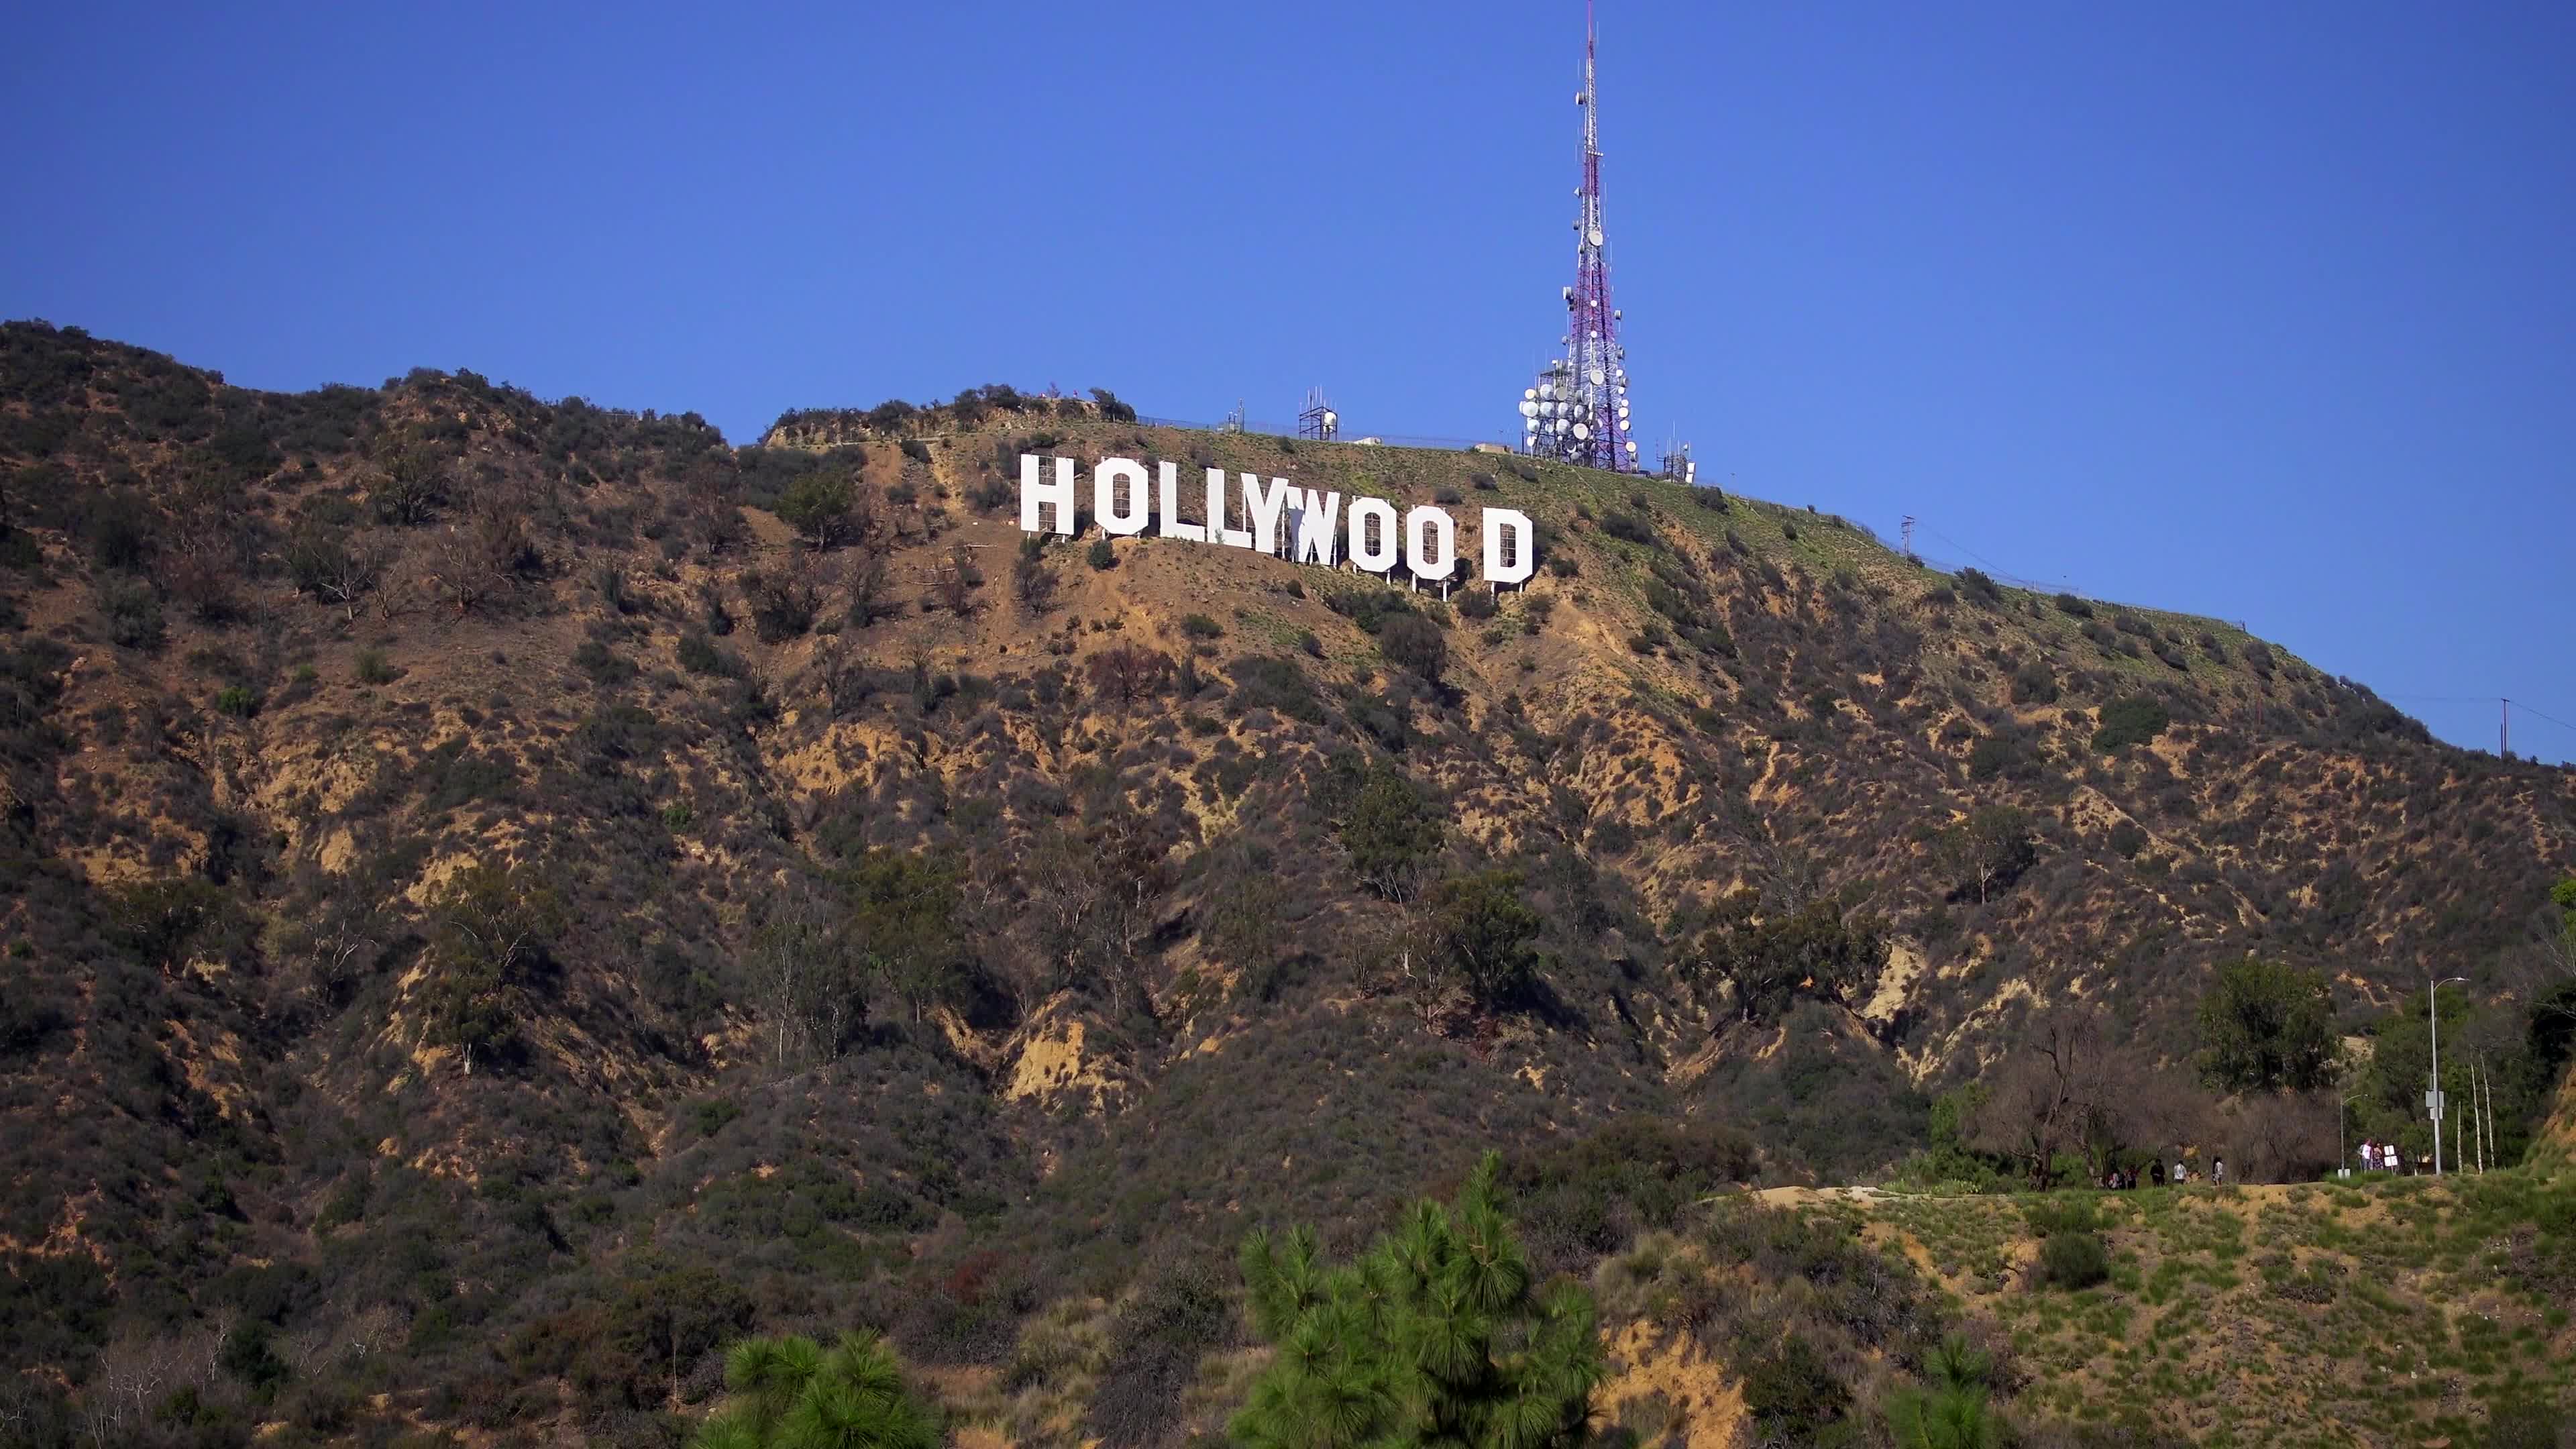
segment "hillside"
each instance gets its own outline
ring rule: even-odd
[[[870,1321],[968,1390],[1045,1327],[1108,1335],[1098,1383],[1025,1441],[1170,1442],[1196,1365],[1126,1335],[1132,1304],[1219,1273],[1246,1226],[1296,1216],[1345,1249],[1495,1144],[1531,1160],[1642,1129],[1698,1183],[1876,1178],[1925,1145],[1930,1103],[2079,1017],[2145,1078],[2181,1081],[2212,965],[2251,952],[2330,971],[2348,1029],[2453,973],[2510,996],[2533,919],[2576,863],[2576,774],[2446,748],[2371,694],[2219,621],[2022,592],[1922,568],[1832,514],[1512,459],[1137,427],[1115,408],[984,390],[940,408],[792,415],[766,446],[735,448],[700,420],[545,402],[464,372],[296,395],[252,393],[144,350],[15,323],[0,331],[0,761],[0,1087],[9,1185],[0,1195],[0,1353],[61,1399],[245,1325],[280,1362],[274,1413],[289,1420],[655,1441],[662,1412],[713,1393],[715,1346],[743,1328]],[[1097,534],[1022,550],[1015,462],[1023,451],[1220,465],[1363,495],[1527,511],[1546,567],[1520,591],[1434,594],[1231,549]],[[2173,1087],[2171,1123],[2271,1176],[2322,1167],[2334,1118],[2232,1116]],[[1627,1207],[1564,1222],[1546,1250],[1574,1270],[1644,1225]],[[2505,1115],[2515,1151],[2545,1100],[2542,1080]]]

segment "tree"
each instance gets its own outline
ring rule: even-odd
[[[958,544],[951,549],[949,560],[933,568],[933,586],[945,608],[961,618],[971,613],[974,606],[973,591],[983,583],[983,576],[973,563],[972,555],[966,545]]]
[[[798,475],[787,487],[776,506],[775,514],[819,550],[832,547],[851,535],[856,494],[853,477],[836,469],[821,468]]]
[[[959,900],[960,865],[950,855],[879,848],[871,850],[845,875],[850,941],[872,977],[882,981],[909,1009],[918,1023],[929,1006],[953,1000],[965,978],[965,959],[954,919]]]
[[[1731,986],[1735,1008],[1747,1023],[1776,1022],[1796,995],[1847,1005],[1871,988],[1887,962],[1890,948],[1884,925],[1873,916],[1847,914],[1835,897],[1819,894],[1793,910],[1765,911],[1760,894],[1748,888],[1734,891],[1717,905],[1715,921],[1680,967],[1683,980]]]
[[[1099,409],[1100,416],[1107,422],[1132,423],[1137,420],[1138,415],[1135,409],[1118,398],[1110,390],[1103,388],[1092,388],[1089,393]]]
[[[1090,656],[1084,667],[1096,694],[1123,712],[1139,701],[1161,692],[1170,678],[1172,663],[1167,655],[1132,644],[1118,646]]]
[[[1052,606],[1058,583],[1058,576],[1046,563],[1043,556],[1043,540],[1035,535],[1024,539],[1014,564],[1012,581],[1014,594],[1025,609],[1032,614],[1042,614]]]
[[[1973,893],[1980,904],[1988,902],[1994,893],[2007,889],[2036,861],[2037,853],[2032,837],[2032,821],[2028,812],[2013,806],[1986,806],[1936,833],[1932,850],[1952,884],[1952,897]]]
[[[1889,1434],[1902,1449],[1992,1449],[2003,1442],[2003,1425],[1989,1407],[1989,1378],[1992,1368],[1991,1356],[1971,1346],[1965,1338],[1955,1334],[1944,1338],[1925,1358],[1926,1387],[1900,1389],[1890,1395],[1885,1409]]]
[[[1228,1431],[1251,1449],[1344,1449],[1348,1446],[1458,1446],[1462,1449],[1545,1449],[1584,1443],[1592,1390],[1604,1374],[1589,1293],[1568,1280],[1539,1291],[1520,1243],[1495,1201],[1500,1154],[1488,1153],[1450,1208],[1427,1199],[1355,1264],[1329,1269],[1321,1261],[1313,1231],[1299,1227],[1280,1242],[1257,1230],[1246,1239],[1239,1257],[1256,1328],[1278,1351]]]
[[[1381,763],[1372,770],[1340,826],[1340,837],[1362,884],[1382,899],[1399,903],[1409,902],[1419,894],[1421,879],[1440,846],[1445,828],[1427,795],[1399,770]]]
[[[374,588],[383,568],[382,552],[342,529],[311,518],[299,525],[288,546],[285,557],[289,573],[297,588],[322,602],[342,609],[349,622],[354,622],[357,601]]]
[[[1428,682],[1438,684],[1447,662],[1448,646],[1444,632],[1430,620],[1418,614],[1407,612],[1388,616],[1376,631],[1380,652],[1391,662],[1410,670]]]
[[[2543,915],[2541,938],[2542,955],[2561,977],[2576,978],[2576,877],[2556,883],[2551,890],[2549,905]]]
[[[1443,881],[1432,895],[1442,962],[1479,1004],[1493,1008],[1521,998],[1535,979],[1535,955],[1530,946],[1544,924],[1537,912],[1522,902],[1522,877],[1515,871],[1496,869]]]
[[[2151,1090],[2125,1056],[2106,1047],[2095,1013],[2068,1005],[2050,1013],[2025,1035],[2015,1055],[1990,1076],[1991,1092],[1967,1105],[1965,1142],[1970,1148],[2011,1158],[2021,1164],[2035,1190],[2046,1191],[2060,1178],[2062,1156],[2083,1153],[2097,1175],[2126,1141],[2140,1131],[2170,1125],[2168,1105]]]
[[[935,1449],[943,1441],[937,1417],[909,1392],[893,1354],[872,1333],[846,1333],[828,1350],[804,1336],[746,1339],[732,1346],[726,1357],[727,1400],[692,1440],[693,1449]]]
[[[754,934],[746,959],[756,997],[768,1020],[773,1065],[783,1067],[810,1057],[835,1058],[854,1027],[866,1019],[868,1006],[863,966],[840,931],[832,908],[812,892],[792,883],[787,890],[771,898],[767,918]]]
[[[1169,882],[1168,846],[1149,818],[1127,805],[1122,796],[1106,805],[1088,826],[1053,831],[1034,846],[1023,878],[1029,883],[1040,942],[1052,970],[1045,989],[1102,982],[1151,1015],[1151,999],[1137,968],[1138,944],[1151,922],[1154,905]]]
[[[422,983],[425,1035],[434,1042],[459,1046],[465,1071],[471,1075],[476,1055],[505,1043],[514,1033],[514,998],[529,987],[550,962],[550,937],[561,930],[566,918],[560,896],[538,866],[483,862],[458,872],[434,899],[427,972]]]
[[[2242,1092],[2309,1091],[2332,1083],[2340,1052],[2328,983],[2323,971],[2303,971],[2283,964],[2250,957],[2220,966],[2199,1007],[2202,1074],[2215,1089]]]

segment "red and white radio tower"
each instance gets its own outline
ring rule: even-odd
[[[1629,472],[1637,467],[1637,447],[1631,436],[1624,355],[1617,333],[1621,314],[1612,305],[1602,207],[1596,68],[1596,37],[1591,0],[1586,0],[1585,48],[1581,88],[1575,98],[1582,112],[1581,184],[1577,192],[1577,284],[1564,289],[1568,326],[1560,342],[1567,352],[1543,369],[1520,403],[1525,450],[1580,465]]]

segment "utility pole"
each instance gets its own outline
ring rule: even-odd
[[[2438,989],[2441,984],[2466,983],[2466,977],[2453,977],[2434,982],[2428,986],[2428,1025],[2430,1029],[2431,1063],[2430,1081],[2425,1101],[2433,1132],[2433,1169],[2436,1177],[2442,1174],[2442,1141],[2441,1132],[2444,1101],[2440,1086],[2438,1059]]]
[[[1905,515],[1902,519],[1901,527],[1902,543],[1901,552],[1910,558],[1915,554],[1912,542],[1916,521],[1913,515]]]
[[[2481,1056],[2479,1077],[2483,1102],[2480,1115],[2482,1164],[2481,1171],[2485,1171],[2485,1163],[2494,1159],[2495,1155],[2492,1113],[2492,1071],[2484,1068]]]
[[[2510,698],[2500,698],[2500,757],[2507,760],[2511,759],[2509,740],[2510,710]]]

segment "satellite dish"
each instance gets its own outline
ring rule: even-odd
[[[1637,445],[1634,440],[1629,440],[1626,444],[1626,451],[1633,456],[1637,451]]]
[[[1554,388],[1552,383],[1542,383],[1536,392],[1539,397],[1552,399],[1554,395]]]
[[[1589,370],[1588,377],[1591,384],[1597,387],[1605,383],[1605,376],[1602,369],[1596,366]]]
[[[1519,406],[1520,413],[1526,418],[1534,418],[1537,411],[1537,403],[1524,399]]]
[[[1538,395],[1536,388],[1530,388],[1524,390],[1524,399],[1535,399]]]
[[[1572,431],[1575,438],[1579,441],[1587,439],[1589,435],[1589,429],[1586,424],[1578,422],[1573,425]]]
[[[1615,320],[1620,320],[1624,316],[1623,311],[1614,308],[1613,316]]]
[[[1338,424],[1338,413],[1327,409],[1322,416],[1322,421],[1328,429]]]
[[[1597,247],[1603,244],[1603,234],[1600,228],[1594,227],[1588,233],[1588,238],[1591,245]]]

